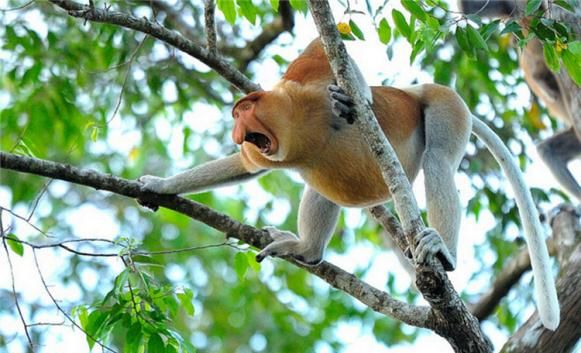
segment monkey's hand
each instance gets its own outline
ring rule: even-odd
[[[426,228],[415,236],[416,245],[414,255],[416,262],[422,264],[426,262],[428,258],[436,256],[443,266],[446,271],[454,271],[456,264],[456,259],[449,251],[442,238],[434,228]]]
[[[258,262],[262,262],[267,256],[280,257],[291,257],[298,262],[306,266],[314,266],[319,264],[322,260],[322,250],[318,249],[311,249],[305,246],[305,242],[301,242],[297,236],[291,232],[278,230],[274,227],[266,227],[263,229],[267,231],[273,240],[274,241],[257,254],[256,259]]]
[[[172,192],[172,185],[166,181],[167,179],[155,176],[148,175],[144,175],[137,179],[142,185],[142,190],[163,194],[175,194],[175,192]]]
[[[354,105],[352,98],[343,91],[343,89],[336,85],[329,85],[327,88],[329,92],[329,96],[331,100],[331,108],[334,115],[336,117],[344,119],[350,124],[354,123],[356,115],[353,105]]]

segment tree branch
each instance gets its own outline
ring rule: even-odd
[[[170,30],[157,23],[144,18],[138,18],[128,14],[111,10],[92,7],[68,0],[49,0],[50,2],[67,11],[70,16],[76,17],[95,22],[108,23],[131,29],[148,34],[186,53],[199,60],[213,69],[230,82],[238,89],[246,93],[261,90],[260,86],[251,81],[222,57],[209,51],[205,48],[199,46],[190,40],[178,33]]]
[[[520,279],[524,273],[531,269],[530,255],[526,247],[515,256],[509,263],[505,265],[500,273],[495,277],[490,289],[479,298],[478,301],[470,306],[472,314],[481,321],[485,320],[492,313],[499,303],[507,294],[510,290]],[[553,238],[547,239],[547,245],[550,255],[555,254],[555,247]]]
[[[100,173],[94,170],[81,169],[71,166],[50,161],[16,155],[0,151],[0,168],[48,177],[112,192],[117,194],[136,199],[151,205],[158,205],[175,211],[202,222],[215,229],[225,233],[227,237],[235,238],[255,247],[262,249],[272,241],[267,232],[241,223],[223,214],[196,202],[174,195],[163,195],[142,191],[141,186],[138,182]],[[418,327],[428,327],[430,320],[429,308],[422,306],[414,306],[394,299],[389,294],[370,285],[351,274],[327,262],[314,267],[306,267],[294,262],[290,259],[285,259],[319,277],[335,288],[345,292],[377,312],[387,315],[410,325]]]
[[[339,36],[328,2],[324,1],[309,0],[309,6],[334,73],[340,86],[353,98],[358,119],[356,124],[376,159],[394,201],[395,208],[402,222],[403,231],[411,248],[415,246],[413,239],[424,227],[417,204],[411,190],[411,186],[392,147],[383,133],[369,105],[356,85],[357,80],[344,45]],[[430,328],[447,340],[456,352],[492,352],[492,347],[481,331],[478,320],[472,316],[454,289],[440,263],[433,261],[427,266],[416,266],[416,285],[432,308],[430,324]]]

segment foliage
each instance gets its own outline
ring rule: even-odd
[[[74,219],[72,211],[86,209],[106,213],[117,229],[111,234],[94,236],[116,238],[120,268],[94,257],[72,255],[60,249],[50,250],[64,262],[56,280],[57,286],[68,286],[81,293],[80,298],[62,305],[86,333],[88,348],[103,344],[124,352],[220,352],[341,350],[347,344],[336,332],[341,323],[358,322],[364,331],[387,345],[413,341],[418,332],[372,312],[281,260],[257,268],[252,249],[230,242],[203,250],[204,245],[215,244],[221,235],[203,225],[163,210],[153,215],[126,199],[62,183],[46,183],[41,178],[2,171],[2,191],[10,196],[0,206],[24,213],[36,210],[31,220],[43,233],[17,223],[6,241],[12,253],[30,261],[30,252],[19,240],[46,242],[46,231],[59,240],[78,236],[86,212]],[[47,2],[39,2],[14,12],[0,12],[0,75],[0,149],[88,167],[131,179],[143,174],[171,174],[179,169],[233,152],[235,148],[229,137],[230,119],[215,120],[218,115],[227,116],[237,93],[217,73],[155,39],[114,26],[74,20]],[[485,117],[497,124],[497,130],[515,151],[525,151],[521,125],[534,138],[548,125],[556,127],[536,101],[529,108],[506,103],[516,100],[516,86],[522,83],[510,37],[520,46],[535,38],[542,41],[547,64],[555,71],[562,66],[580,83],[581,44],[566,25],[545,17],[535,0],[530,0],[526,11],[535,18],[525,32],[517,22],[485,21],[478,17],[451,14],[445,2],[403,0],[398,8],[370,7],[365,14],[346,7],[345,37],[362,41],[376,35],[387,48],[404,41],[411,45],[410,62],[417,62],[440,83],[455,86],[473,110],[486,103],[493,111]],[[249,189],[235,188],[228,191],[195,195],[191,198],[258,227],[274,223],[284,229],[296,229],[296,213],[301,187],[293,174],[271,173]],[[478,217],[484,208],[502,220],[489,234],[492,241],[477,252],[493,249],[497,255],[494,271],[515,251],[514,242],[503,240],[511,226],[518,223],[514,205],[500,187],[494,187],[496,164],[475,145],[461,166],[477,188],[466,212]],[[276,17],[280,1],[216,0],[220,21],[217,29],[230,53],[236,53]],[[336,257],[345,255],[355,245],[379,247],[381,237],[375,223],[362,220],[355,226],[343,216],[331,247]],[[179,2],[175,12],[193,20],[192,30],[201,32],[204,13],[201,1]],[[114,9],[153,19],[156,13],[147,2],[114,2]],[[55,310],[36,296],[28,301],[26,319],[34,323]],[[390,276],[383,286],[412,302],[419,300],[412,290],[398,291],[399,284]],[[516,327],[508,305],[498,308],[503,327]],[[562,195],[553,190],[537,190],[537,199],[543,202]],[[307,12],[305,1],[289,1],[300,17]],[[36,341],[48,342],[49,331],[32,328]],[[155,19],[169,28],[178,27],[170,15]],[[364,32],[361,19],[371,20],[378,33]],[[96,285],[84,283],[87,271],[97,273]],[[14,309],[0,304],[0,316],[14,316]],[[371,270],[367,265],[354,268],[362,278]],[[0,343],[14,340],[10,333],[0,331]],[[571,3],[561,0],[553,3],[571,11]],[[8,292],[2,291],[0,302],[13,302]],[[482,274],[492,276],[486,262],[482,262]],[[169,254],[145,256],[138,253],[165,251]],[[15,340],[25,346],[25,338],[19,334]],[[523,167],[529,158],[522,152]],[[196,250],[175,252],[193,246]],[[95,244],[94,252],[105,251]]]

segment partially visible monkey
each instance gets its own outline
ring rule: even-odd
[[[271,169],[288,168],[299,172],[307,185],[299,207],[298,235],[268,227],[273,241],[257,255],[258,262],[269,256],[288,256],[306,265],[313,266],[319,264],[334,230],[341,206],[350,207],[367,207],[384,203],[391,196],[372,153],[349,117],[349,99],[334,84],[334,78],[320,40],[314,40],[288,68],[284,76],[271,91],[252,92],[234,104],[232,112],[235,122],[232,138],[241,148],[241,152],[222,159],[203,164],[190,170],[168,178],[142,176],[140,180],[145,190],[166,194],[196,192],[243,181],[262,174]],[[555,329],[559,322],[559,308],[548,256],[536,210],[521,174],[506,147],[486,125],[471,115],[462,99],[451,89],[435,84],[420,85],[402,90],[391,87],[368,87],[357,68],[359,85],[366,95],[384,132],[394,148],[408,178],[413,181],[422,167],[425,177],[429,228],[417,235],[413,256],[417,263],[424,263],[428,257],[437,256],[447,270],[455,269],[457,243],[462,211],[453,176],[464,154],[470,133],[475,133],[491,150],[503,167],[514,189],[530,251],[534,271],[540,317],[547,328]]]
[[[540,156],[563,188],[580,202],[581,200],[581,187],[568,168],[568,163],[581,155],[581,131],[576,131],[570,109],[569,94],[563,94],[563,87],[558,76],[553,73],[547,66],[544,59],[542,42],[535,38],[527,43],[519,58],[519,63],[524,75],[525,80],[534,94],[544,103],[550,114],[568,126],[566,130],[556,134],[539,143],[537,147]],[[523,9],[526,4],[526,0],[462,0],[460,4],[464,13],[477,13],[481,16],[494,17],[520,17],[520,25],[526,30],[530,19],[523,16]],[[581,95],[581,88],[577,87],[574,94]]]

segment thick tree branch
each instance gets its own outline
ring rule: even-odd
[[[356,85],[357,80],[344,45],[339,36],[328,2],[324,1],[309,0],[309,6],[334,73],[340,86],[353,98],[358,118],[357,126],[375,157],[394,201],[395,208],[402,222],[403,229],[409,244],[414,247],[413,236],[423,230],[424,226],[408,180],[394,151],[381,129],[369,105]],[[471,314],[453,288],[441,264],[434,261],[427,266],[416,266],[416,281],[417,287],[431,306],[433,316],[429,327],[449,341],[456,352],[491,352],[492,347],[481,331],[478,320]]]
[[[67,11],[71,16],[95,22],[108,23],[131,29],[148,34],[186,53],[199,60],[213,69],[234,85],[238,89],[247,93],[254,91],[260,90],[260,86],[252,82],[223,58],[198,45],[181,35],[145,18],[138,18],[125,13],[105,9],[93,8],[88,5],[84,5],[70,0],[48,0],[52,3]]]
[[[151,205],[158,205],[175,211],[202,222],[215,229],[224,233],[229,237],[235,238],[255,247],[262,249],[272,241],[267,232],[241,223],[221,213],[211,209],[206,206],[175,195],[163,195],[142,191],[141,186],[138,182],[100,173],[94,170],[80,169],[72,166],[49,161],[0,152],[0,169],[11,170],[48,177],[112,192],[121,195],[137,199]],[[427,327],[430,322],[429,308],[421,306],[415,306],[393,299],[389,294],[370,285],[351,274],[327,262],[315,267],[306,267],[293,263],[322,279],[337,289],[345,292],[374,310],[416,327]]]

